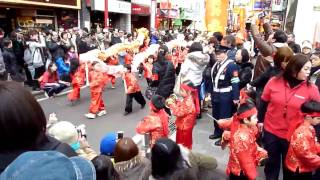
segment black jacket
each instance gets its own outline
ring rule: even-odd
[[[240,80],[239,89],[241,89],[245,87],[246,87],[247,84],[251,81],[252,77],[252,73],[254,66],[252,63],[248,62],[246,63],[238,64],[239,70],[239,78]]]
[[[53,59],[55,60],[60,57],[64,58],[67,51],[67,48],[66,47],[62,45],[58,45],[57,43],[52,41],[48,41],[47,44],[47,46],[51,54]]]
[[[120,37],[114,37],[114,35],[111,39],[111,41],[110,46],[120,43],[122,43],[122,39],[121,41]]]
[[[256,87],[257,92],[262,92],[264,88],[267,83],[271,78],[272,77],[277,75],[281,73],[281,69],[278,68],[273,66],[270,66],[266,71],[259,76],[253,81],[250,84],[251,86]]]
[[[291,42],[287,44],[289,45],[288,46],[292,49],[293,52],[297,54],[297,53],[301,53],[301,49],[300,45],[295,43],[296,42]]]
[[[158,79],[157,81],[153,81],[151,84],[152,87],[157,87],[156,95],[157,94],[162,96],[165,98],[169,97],[173,92],[173,91],[175,84],[175,70],[173,65],[172,62],[165,60],[167,61],[162,62],[156,61],[153,65],[152,74],[156,74],[158,75]]]
[[[10,77],[11,77],[13,81],[24,82],[25,78],[24,72],[22,67],[18,65],[18,63],[15,55],[12,48],[8,49],[9,48],[4,48],[3,51],[2,56],[3,54],[3,60],[5,64],[5,66],[7,73],[10,73]]]
[[[19,150],[7,153],[0,153],[0,174],[4,171],[6,167],[20,155],[25,152],[30,151],[48,151],[53,150],[51,151],[56,151],[60,152],[69,157],[77,156],[77,155],[72,149],[70,146],[64,143],[62,143],[54,138],[53,138],[49,136],[48,137],[44,137],[39,143],[39,144],[36,148],[28,150]]]

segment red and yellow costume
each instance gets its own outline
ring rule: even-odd
[[[177,144],[181,144],[190,149],[192,149],[192,133],[196,118],[196,108],[195,104],[194,99],[191,93],[188,95],[181,100],[178,100],[174,103],[169,104],[169,108],[171,109],[172,114],[176,116],[176,121],[175,121],[177,129],[176,140]],[[185,89],[187,91],[192,92],[192,88],[186,85],[182,84],[181,83],[181,88]]]
[[[85,64],[81,64],[73,75],[71,75],[72,83],[71,81],[72,87],[72,91],[68,94],[68,98],[70,101],[74,101],[80,98],[80,87],[84,85],[85,81],[86,72],[85,71]]]
[[[158,111],[157,110],[151,102],[150,103],[150,107],[151,111],[149,115],[145,117],[142,121],[139,122],[136,128],[136,132],[140,134],[150,133],[151,139],[151,146],[153,146],[157,140],[157,139],[161,138],[165,138],[168,137],[169,132],[168,125],[169,118],[166,112],[162,109]]]
[[[108,58],[107,61],[107,65],[118,65],[119,63],[119,61],[117,57],[116,56],[112,56]],[[112,75],[108,75],[110,80],[111,80],[112,86],[114,86],[116,81],[116,77]]]
[[[298,168],[300,173],[305,173],[312,172],[320,167],[320,144],[316,140],[315,130],[312,125],[308,121],[304,121],[303,123],[297,124],[295,129],[291,134],[290,130],[288,134],[288,139],[290,140],[290,144],[288,150],[285,162],[286,167],[291,171],[296,172]],[[320,113],[316,116],[319,117]],[[302,118],[304,116],[299,116]]]
[[[255,125],[253,128],[248,126],[244,124],[240,124],[240,120],[250,117],[255,114],[257,114],[257,110],[253,107],[252,109],[241,114],[235,115],[232,121],[230,120],[224,124],[224,123],[219,121],[219,125],[223,128],[230,127],[231,131],[225,131],[223,137],[223,141],[229,141],[230,153],[229,159],[226,172],[229,176],[232,172],[233,175],[240,176],[241,172],[249,179],[256,179],[257,175],[256,168],[261,160],[267,158],[267,152],[263,149],[258,146],[256,142],[256,138],[258,131],[257,127]]]
[[[91,100],[89,110],[89,112],[95,114],[99,112],[100,111],[105,110],[105,108],[102,95],[103,89],[105,85],[106,81],[106,78],[102,72],[99,72],[94,70],[92,71],[91,71],[89,76],[90,84],[89,83],[91,94]]]

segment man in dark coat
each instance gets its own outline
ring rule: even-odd
[[[64,59],[66,51],[67,51],[67,48],[60,44],[62,43],[60,42],[58,34],[55,31],[52,36],[52,40],[51,41],[47,41],[47,46],[54,60],[55,60],[60,57]]]
[[[24,72],[22,67],[18,65],[18,63],[16,57],[12,48],[13,47],[12,42],[10,39],[7,38],[3,40],[4,49],[3,50],[3,58],[5,65],[5,66],[7,73],[9,73],[12,80],[15,81],[19,82],[23,82],[25,81],[25,77]]]

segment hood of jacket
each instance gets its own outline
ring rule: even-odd
[[[200,51],[197,51],[187,54],[186,59],[188,59],[196,65],[199,66],[205,66],[209,63],[210,57],[208,54],[205,54]]]

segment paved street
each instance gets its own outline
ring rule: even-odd
[[[81,91],[81,100],[73,106],[68,101],[65,95],[60,96],[53,99],[42,100],[40,103],[44,110],[47,117],[50,113],[55,112],[59,120],[64,120],[72,122],[76,125],[85,124],[88,136],[88,140],[92,147],[99,153],[99,146],[100,140],[105,134],[109,132],[124,131],[125,136],[133,137],[136,135],[135,131],[135,127],[138,121],[142,119],[148,112],[148,107],[141,110],[140,105],[135,102],[133,104],[133,113],[126,116],[123,116],[125,99],[124,90],[121,79],[117,79],[116,89],[111,89],[109,84],[104,93],[104,98],[108,114],[106,116],[91,120],[85,118],[83,114],[87,113],[90,100],[89,88],[86,88]],[[213,125],[209,117],[204,112],[203,118],[197,122],[197,124],[193,132],[193,149],[194,151],[214,156],[218,161],[218,169],[216,170],[217,176],[217,180],[226,180],[225,169],[228,159],[228,150],[221,150],[221,148],[214,145],[214,141],[207,139],[213,129]],[[145,89],[145,84],[142,78],[139,83],[143,86],[142,89]]]

